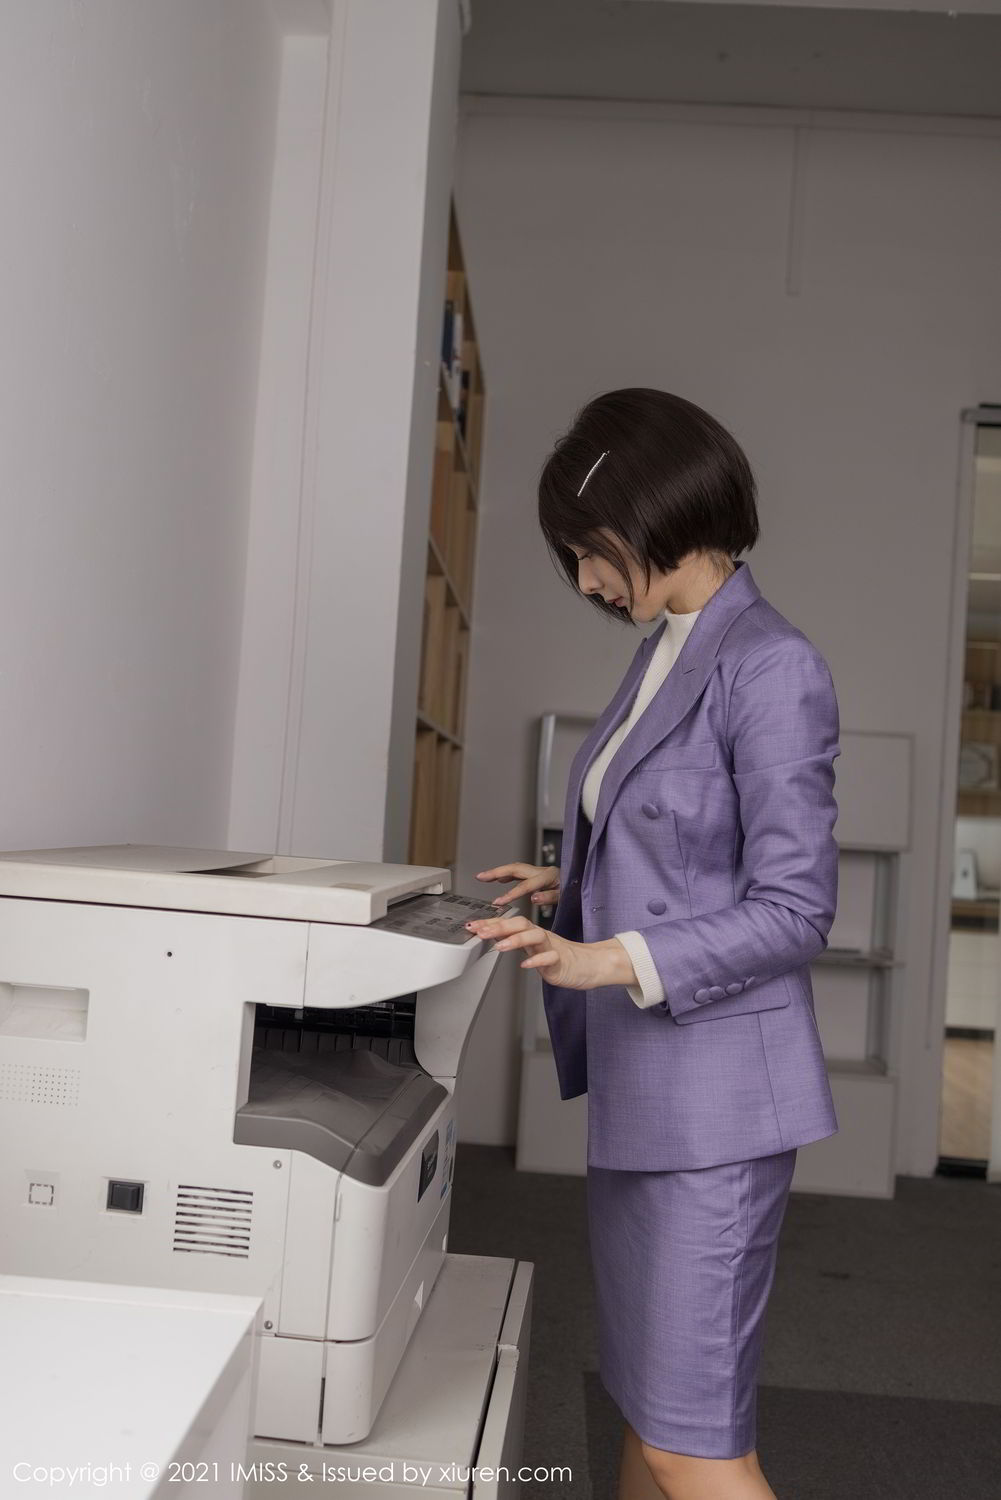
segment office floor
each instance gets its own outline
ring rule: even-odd
[[[1001,1186],[969,1179],[899,1177],[892,1201],[792,1193],[783,1227],[758,1393],[758,1457],[780,1500],[997,1500],[1001,1459]],[[509,1149],[460,1144],[457,1156],[449,1247],[453,1252],[510,1256],[536,1263],[524,1464],[570,1466],[573,1482],[526,1484],[522,1500],[614,1500],[622,1421],[597,1376],[583,1178],[516,1172]]]

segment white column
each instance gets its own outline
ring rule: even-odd
[[[305,291],[302,258],[272,235],[269,294],[280,313],[263,356],[243,653],[234,758],[230,846],[372,859],[405,858],[414,736],[426,541],[432,472],[437,377],[462,30],[457,0],[333,0],[322,113],[311,286]],[[295,171],[295,146],[282,169],[280,129],[274,205],[288,200],[282,186]],[[285,315],[304,330],[299,367]],[[309,187],[299,180],[298,201],[309,224]],[[298,262],[299,294],[287,282],[289,261]],[[275,380],[273,361],[284,361],[290,379]],[[304,79],[312,76],[300,52],[294,61]],[[296,401],[302,442],[296,451]],[[297,396],[295,370],[306,371]]]

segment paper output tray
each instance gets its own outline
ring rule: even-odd
[[[234,1142],[270,1148],[298,1150],[355,1179],[373,1186],[382,1186],[448,1096],[446,1089],[418,1067],[395,1064],[366,1049],[336,1051],[307,1055],[254,1048],[248,1101],[235,1113]]]

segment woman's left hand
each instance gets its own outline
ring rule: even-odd
[[[615,937],[607,942],[575,943],[532,923],[522,916],[473,920],[465,925],[476,935],[484,939],[496,938],[495,947],[502,950],[527,950],[531,956],[522,961],[520,968],[539,969],[548,983],[556,987],[584,990],[610,985],[628,985],[636,983],[635,971],[623,945]]]

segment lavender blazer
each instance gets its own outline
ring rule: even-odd
[[[581,785],[588,765],[627,710],[664,624],[640,645],[619,689],[576,755],[570,771],[565,813],[560,895],[552,930],[574,941],[594,942],[631,929],[642,931],[665,989],[666,1001],[642,1010],[620,986],[584,992],[543,984],[544,1001],[562,1099],[588,1094],[588,1164],[608,1169],[690,1170],[777,1153],[829,1136],[839,1129],[814,1009],[809,963],[825,948],[836,909],[838,877],[833,763],[840,751],[838,706],[829,667],[809,639],[763,598],[746,563],[740,564],[704,606],[667,678],[605,771],[592,829],[580,809]]]

